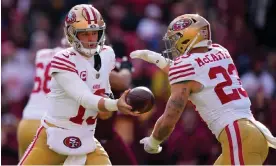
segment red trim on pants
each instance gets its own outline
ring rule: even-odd
[[[234,126],[237,138],[238,146],[239,155],[240,165],[244,165],[243,155],[241,139],[239,127],[237,121],[237,119],[234,123]]]
[[[21,160],[18,165],[22,165],[22,164],[26,159],[32,150],[37,140],[39,135],[44,127],[42,125],[38,130],[33,142],[29,145],[29,147],[24,154]]]
[[[234,159],[233,148],[232,138],[231,137],[228,125],[227,125],[225,129],[226,131],[227,136],[229,144],[230,154],[231,161],[231,165],[235,165]]]

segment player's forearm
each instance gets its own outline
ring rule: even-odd
[[[162,142],[168,138],[174,129],[174,127],[175,125],[166,124],[164,119],[164,115],[162,115],[157,121],[154,128],[153,133],[153,138],[154,138],[159,141]]]
[[[107,99],[109,98],[104,98],[101,96],[95,95],[91,93],[91,91],[85,83],[74,73],[68,73],[70,72],[66,73],[56,73],[53,75],[54,79],[58,82],[58,84],[62,86],[65,92],[74,99],[81,105],[85,108],[96,110],[105,111],[116,111],[118,110],[117,105],[117,100]]]
[[[169,99],[166,106],[166,109],[164,113],[158,120],[155,126],[153,133],[153,137],[158,140],[161,141],[165,141],[163,140],[167,139],[172,132],[182,113],[185,107],[187,102],[187,98],[183,89],[182,90],[177,93],[178,94],[173,94]]]

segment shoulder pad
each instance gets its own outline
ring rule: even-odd
[[[51,70],[50,72],[51,74],[55,72],[75,72],[77,73],[75,62],[75,57],[77,54],[75,52],[71,51],[68,49],[64,49],[64,50],[57,52],[53,57],[51,63]]]
[[[172,64],[169,69],[169,80],[170,84],[178,83],[179,82],[191,80],[195,80],[195,74],[196,76],[195,69],[195,64],[192,62],[187,58],[182,58],[180,57],[173,61]]]

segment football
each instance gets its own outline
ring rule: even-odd
[[[126,103],[132,106],[132,110],[140,114],[145,113],[151,110],[154,104],[154,100],[155,100],[154,96],[150,89],[148,89],[147,87],[139,86],[141,87],[132,88],[126,96]]]

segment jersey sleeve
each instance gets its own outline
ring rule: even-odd
[[[51,61],[51,67],[50,74],[62,72],[69,72],[78,73],[76,68],[75,61],[73,53],[72,55],[69,54],[71,53],[65,50],[63,51],[57,52],[53,57]]]
[[[171,85],[177,83],[185,81],[197,80],[196,77],[196,68],[195,64],[189,61],[185,60],[177,60],[179,61],[174,61],[172,66],[170,66],[169,71],[169,81]]]
[[[112,47],[108,46],[105,45],[102,50],[101,55],[102,53],[104,57],[107,58],[108,65],[111,72],[115,67],[116,61],[116,56],[114,51]]]

